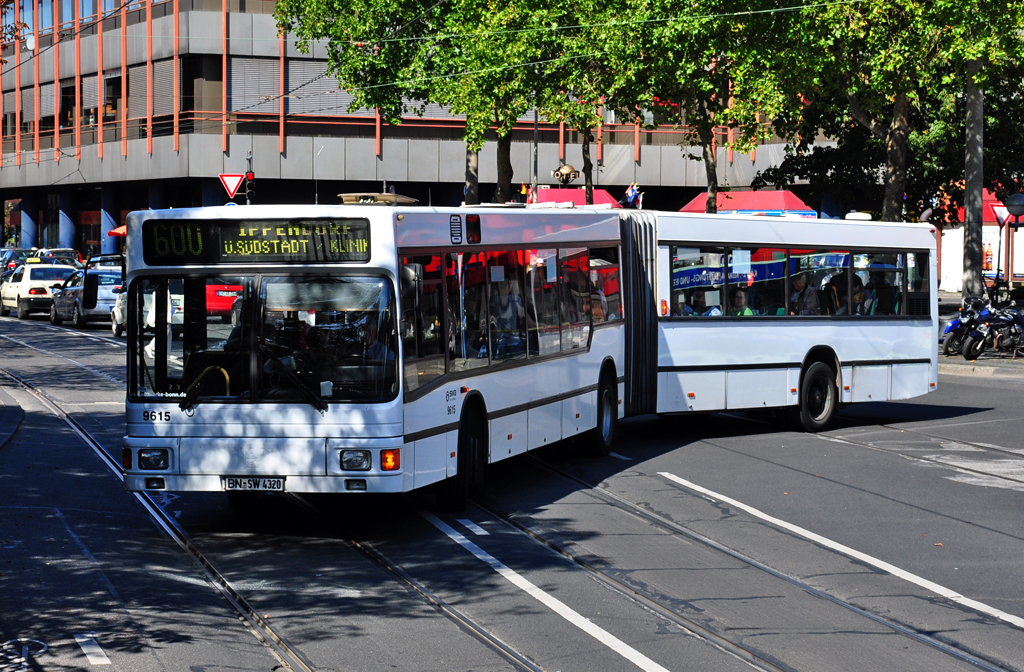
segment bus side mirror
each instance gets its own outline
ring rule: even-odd
[[[418,308],[419,298],[422,292],[423,266],[420,264],[406,264],[401,267],[400,278],[402,310],[404,312]]]
[[[96,308],[97,302],[99,282],[99,275],[95,274],[91,274],[86,270],[84,281],[84,286],[82,300],[83,308],[87,310]]]

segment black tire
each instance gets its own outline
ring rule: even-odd
[[[985,349],[985,341],[984,337],[979,338],[975,338],[972,336],[968,336],[965,340],[961,351],[964,358],[969,361],[973,361],[979,358]]]
[[[0,304],[0,317],[6,317],[11,314],[10,313],[10,309],[7,308]]]
[[[817,362],[810,365],[804,375],[800,391],[799,416],[800,425],[805,431],[814,433],[827,430],[837,416],[839,401],[835,371],[825,363]]]
[[[19,298],[17,304],[17,318],[23,320],[29,318],[30,312],[26,304]]]
[[[50,316],[50,321],[51,325],[55,326],[59,326],[63,323],[63,319],[59,317],[56,307],[55,303],[51,301]]]
[[[588,434],[588,453],[596,457],[604,457],[610,453],[617,433],[618,409],[617,385],[613,376],[606,374],[601,377],[597,393],[597,426]]]
[[[441,508],[450,511],[461,511],[465,509],[469,498],[469,490],[476,476],[475,472],[479,457],[483,452],[485,446],[487,427],[485,419],[475,403],[464,406],[459,428],[457,462],[457,474],[440,483],[438,494],[438,503]]]
[[[115,317],[113,311],[111,314],[111,330],[114,337],[120,337],[123,332],[123,326],[118,323]]]
[[[80,309],[76,303],[73,307],[72,316],[72,320],[73,326],[77,329],[84,329],[86,325],[86,320],[82,314]]]
[[[951,332],[945,339],[943,345],[943,353],[947,356],[955,356],[961,354],[966,337],[965,333],[959,332]]]

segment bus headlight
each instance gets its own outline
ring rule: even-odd
[[[155,449],[140,449],[138,452],[138,465],[140,469],[147,470],[165,470],[169,468],[169,450],[160,448]]]
[[[365,471],[371,469],[371,454],[369,450],[343,450],[341,453],[341,466],[342,470],[351,471]]]

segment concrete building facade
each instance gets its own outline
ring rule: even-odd
[[[16,0],[15,11],[3,19],[27,24],[21,40],[3,45],[0,105],[1,126],[0,198],[21,200],[16,218],[21,246],[75,247],[84,254],[113,251],[118,241],[106,235],[131,209],[220,205],[228,200],[217,175],[245,172],[250,152],[257,181],[257,202],[336,202],[339,191],[381,190],[385,183],[428,204],[455,205],[462,199],[466,160],[461,119],[436,105],[409,104],[408,118],[399,126],[387,126],[373,110],[348,110],[352,98],[326,75],[327,49],[319,42],[302,54],[291,36],[279,35],[272,15],[274,2],[266,0],[127,0]],[[687,133],[672,129],[647,131],[634,124],[618,124],[610,115],[597,133],[595,182],[618,196],[632,182],[679,197],[654,206],[679,208],[707,183],[697,147],[687,147]],[[538,147],[539,184],[555,184],[550,172],[562,164],[583,165],[577,132],[563,126],[541,123]],[[749,156],[720,148],[719,182],[734,188],[748,186],[756,171],[783,159],[783,146],[765,145]],[[532,180],[533,113],[523,117],[513,136],[512,159],[516,183]],[[496,182],[495,144],[486,144],[479,159],[481,186]]]

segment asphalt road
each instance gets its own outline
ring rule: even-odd
[[[249,509],[232,509],[221,494],[159,495],[157,502],[266,621],[316,670],[802,670],[1024,670],[1024,453],[1018,419],[1024,379],[942,375],[937,393],[907,402],[850,406],[835,429],[820,436],[791,432],[770,416],[641,417],[623,422],[613,456],[586,458],[582,446],[566,443],[495,465],[465,514],[437,512],[429,496],[264,497]],[[20,669],[21,647],[29,646],[28,670],[84,669],[104,660],[120,670],[272,670],[281,663],[244,623],[189,556],[164,534],[91,449],[39,399],[0,373],[0,646],[0,670]],[[39,316],[28,321],[0,318],[0,366],[41,388],[119,461],[123,421],[124,341],[97,324],[82,332],[51,327]]]

